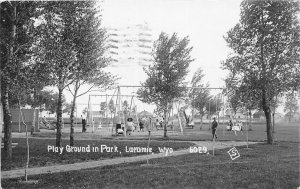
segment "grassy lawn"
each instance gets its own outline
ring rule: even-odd
[[[181,133],[179,128],[175,127],[173,132],[168,127],[168,132],[169,140],[190,141],[192,140],[197,141],[202,140],[200,141],[210,140],[212,139],[212,135],[210,130],[208,130],[209,126],[208,124],[204,124],[201,131],[200,129],[200,125],[196,125],[193,129],[183,128],[183,136]],[[116,137],[112,137],[110,128],[106,128],[106,127],[101,130],[96,130],[95,133],[92,133],[92,128],[88,127],[87,133],[82,133],[80,126],[75,129],[75,139],[93,139],[97,140],[102,138],[111,139],[124,139],[128,140],[133,139],[148,139],[148,132],[133,132],[132,135],[126,137],[120,136]],[[284,122],[278,122],[275,126],[275,130],[274,137],[275,141],[288,141],[299,142],[299,136],[300,122],[294,122],[290,123]],[[246,141],[246,126],[244,126],[243,134],[238,131],[236,136],[233,131],[226,131],[226,125],[224,126],[221,120],[217,131],[218,139],[222,141]],[[252,131],[248,131],[248,137],[249,141],[266,141],[267,138],[266,127],[265,123],[256,123],[252,125]],[[43,137],[45,138],[50,137],[55,138],[56,132],[54,131],[48,131],[42,130],[42,132],[38,132],[34,134],[34,137]],[[161,140],[163,135],[163,130],[158,130],[154,129],[151,134],[153,138],[157,140]],[[70,127],[66,126],[63,130],[63,138],[69,138]]]
[[[103,153],[99,152],[66,152],[65,147],[69,144],[69,140],[63,140],[63,144],[64,150],[62,154],[51,152],[53,151],[48,152],[48,145],[55,145],[55,140],[51,139],[29,139],[30,147],[30,160],[29,167],[48,166],[58,164],[68,164],[78,162],[93,160],[97,160],[120,157],[129,156],[134,156],[144,154],[148,154],[144,152],[142,153],[131,153],[125,152],[125,147],[147,147],[148,141],[144,140],[138,141],[107,140],[79,140],[75,141],[75,146],[80,147],[87,147],[88,145],[98,147],[101,149],[101,145],[106,145],[110,147],[117,146],[119,151],[110,153],[103,151]],[[26,163],[26,139],[18,138],[20,139],[13,139],[13,142],[17,142],[18,146],[13,149],[13,156],[12,161],[6,161],[2,159],[1,170],[8,170],[20,168],[24,167]],[[151,141],[150,144],[154,153],[158,153],[159,151],[158,147],[167,147],[172,148],[176,150],[184,148],[194,145],[193,143],[185,142],[156,141]]]
[[[299,136],[300,122],[296,123],[289,123],[279,122],[275,124],[274,141],[288,141],[299,142]],[[184,129],[184,133],[183,136],[181,135],[170,136],[170,139],[177,140],[211,140],[212,136],[211,131],[208,130],[208,124],[204,125],[200,131],[200,125],[196,125],[194,129]],[[233,131],[226,131],[226,126],[221,122],[218,127],[217,134],[219,140],[228,141],[246,141],[246,127],[244,126],[243,134],[238,131],[236,136]],[[264,123],[252,124],[252,131],[248,131],[248,141],[267,141],[266,124]]]
[[[296,188],[300,186],[299,179],[299,143],[291,142],[281,142],[274,145],[258,144],[250,146],[251,150],[244,147],[236,147],[242,157],[232,161],[227,153],[228,149],[216,150],[215,157],[202,154],[191,154],[173,157],[168,157],[150,160],[150,166],[140,166],[146,162],[141,162],[126,164],[62,173],[49,174],[30,177],[30,179],[34,179],[39,180],[38,184],[22,184],[18,183],[18,179],[2,180],[2,186],[5,188],[98,188],[206,188],[279,188]]]

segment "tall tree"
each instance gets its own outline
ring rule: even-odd
[[[193,61],[190,54],[192,47],[188,47],[189,43],[188,36],[180,40],[175,32],[172,36],[169,36],[165,33],[162,32],[159,37],[159,38],[154,44],[153,54],[154,60],[154,64],[144,69],[144,70],[148,76],[147,80],[141,85],[144,86],[137,91],[140,100],[147,103],[154,103],[157,107],[158,112],[163,112],[164,118],[164,137],[167,137],[167,117],[168,107],[172,107],[170,105],[174,100],[185,96],[184,79],[188,72],[189,63]]]
[[[3,106],[4,122],[4,157],[9,159],[12,157],[11,134],[11,114],[9,108],[9,95],[12,91],[15,84],[19,79],[23,79],[27,77],[26,74],[33,63],[29,61],[33,44],[36,38],[35,32],[34,20],[40,13],[37,8],[40,4],[39,2],[5,1],[0,3],[0,54],[0,68],[1,82],[1,101]]]
[[[208,100],[210,99],[209,91],[207,88],[210,86],[207,84],[203,84],[203,78],[204,76],[203,71],[200,67],[194,74],[194,75],[191,82],[192,87],[196,87],[194,88],[192,88],[189,93],[189,97],[191,100],[191,104],[192,108],[196,109],[199,113],[201,121],[200,130],[202,129],[203,123],[203,117],[206,112],[206,110],[205,108]]]
[[[292,88],[297,88],[300,84],[299,80],[300,76],[300,28],[298,16],[299,12],[299,2],[295,1],[256,1],[244,0],[241,4],[241,15],[239,23],[226,34],[225,39],[232,51],[227,60],[223,64],[224,68],[230,71],[232,79],[236,81],[235,89],[237,89],[243,84],[249,85],[260,99],[261,106],[266,116],[267,140],[269,144],[273,144],[273,137],[271,117],[271,101],[279,94]]]
[[[44,12],[41,23],[39,27],[44,31],[38,43],[39,52],[38,61],[44,63],[44,69],[51,73],[50,81],[52,85],[57,87],[58,91],[57,112],[57,123],[56,146],[61,146],[62,108],[62,95],[64,90],[73,83],[75,82],[75,88],[71,117],[74,117],[74,109],[77,95],[76,93],[82,81],[91,81],[90,78],[95,78],[95,74],[100,73],[94,71],[99,71],[99,63],[103,67],[103,61],[101,56],[103,49],[98,48],[99,43],[103,41],[103,31],[100,29],[98,34],[97,31],[99,25],[94,19],[97,13],[93,6],[94,2],[86,1],[56,1],[45,3]],[[72,133],[69,140],[72,141]],[[91,74],[90,70],[94,70]],[[86,76],[83,78],[83,73]]]
[[[104,57],[105,47],[105,30],[101,26],[101,16],[99,12],[100,8],[96,6],[96,1],[84,1],[76,4],[76,9],[77,13],[73,16],[74,23],[73,27],[74,33],[74,37],[72,38],[72,42],[74,45],[74,51],[76,58],[75,68],[71,70],[72,74],[72,79],[74,79],[73,90],[69,86],[68,89],[71,93],[73,97],[71,112],[70,117],[70,145],[73,146],[74,142],[74,112],[77,98],[89,92],[94,88],[102,89],[107,89],[111,87],[114,83],[115,79],[112,75],[103,71],[103,69],[109,64],[108,58]],[[87,89],[79,94],[79,89],[84,85],[88,85]]]

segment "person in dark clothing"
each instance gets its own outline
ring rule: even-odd
[[[144,124],[142,120],[141,119],[139,123],[140,131],[144,131]]]
[[[218,124],[215,117],[214,119],[213,117],[214,121],[212,123],[212,130],[213,140],[215,136],[216,139],[217,137],[216,132]]]
[[[232,131],[233,124],[231,120],[230,120],[228,124],[227,129],[228,131]]]
[[[82,118],[82,132],[86,132],[86,119]]]

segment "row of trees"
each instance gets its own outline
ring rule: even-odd
[[[6,1],[0,3],[0,10],[1,18],[0,25],[1,81],[1,101],[3,106],[4,120],[4,153],[6,158],[11,158],[12,153],[11,146],[11,115],[9,109],[13,94],[17,97],[18,101],[23,105],[27,103],[27,97],[31,98],[36,107],[41,105],[39,99],[45,86],[51,86],[56,87],[58,92],[56,105],[57,123],[56,146],[61,147],[61,141],[62,116],[63,108],[63,93],[66,88],[73,94],[73,99],[71,109],[71,124],[70,145],[73,145],[74,139],[74,128],[73,123],[75,105],[77,97],[86,93],[93,87],[104,87],[111,86],[115,80],[113,76],[103,71],[110,61],[104,56],[105,48],[105,30],[101,28],[101,17],[99,9],[94,1],[67,1],[43,2],[39,1],[35,2],[31,1],[24,2],[20,1]],[[78,94],[79,88],[85,84],[89,84],[90,88],[81,94]]]
[[[227,59],[222,62],[223,69],[229,71],[229,75],[226,80],[227,95],[231,96],[230,102],[235,109],[241,105],[250,111],[255,109],[260,108],[264,111],[266,119],[267,135],[267,140],[269,144],[273,144],[273,129],[271,120],[272,110],[278,106],[278,96],[288,91],[293,91],[298,89],[300,84],[300,42],[299,5],[299,1],[256,1],[244,0],[241,5],[240,21],[228,32],[224,38],[228,45],[232,50]],[[183,82],[188,71],[189,63],[194,60],[189,56],[192,48],[188,46],[189,38],[178,39],[176,33],[170,37],[162,32],[158,39],[155,43],[153,51],[154,59],[154,64],[145,69],[148,79],[141,85],[143,86],[138,92],[139,97],[143,102],[156,104],[158,110],[162,112],[165,118],[174,101],[179,99],[183,99],[188,93],[193,105],[199,107],[199,112],[202,112],[205,101],[209,95],[207,90],[194,89],[189,93],[184,87],[187,83]],[[202,79],[201,71],[199,71],[193,79],[192,86],[206,86],[198,82]],[[167,128],[165,119],[164,133],[164,137],[166,137]]]
[[[10,108],[19,108],[19,100],[21,101],[21,105],[28,105],[32,107],[38,107],[40,111],[47,111],[51,114],[53,114],[56,112],[57,106],[58,97],[58,93],[53,91],[54,90],[42,90],[38,92],[34,98],[33,95],[26,95],[26,94],[19,96],[16,94],[9,94],[9,102]],[[62,97],[62,101],[63,113],[67,113],[70,114],[71,112],[72,103],[68,103],[64,95]]]

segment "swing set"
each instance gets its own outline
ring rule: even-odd
[[[133,93],[129,95],[121,94],[121,88],[139,88],[143,86],[124,86],[119,86],[114,90],[113,94],[97,94],[89,95],[87,118],[87,124],[92,127],[94,133],[96,128],[100,129],[104,128],[108,128],[113,136],[123,135],[125,136],[130,135],[139,128],[141,122],[147,122],[147,123],[151,129],[156,126],[158,130],[163,128],[157,120],[161,120],[160,116],[153,117],[153,115],[144,116],[146,121],[142,121],[141,117],[138,113],[141,109],[138,112],[138,106],[136,106],[141,104],[136,102],[137,95]],[[168,127],[171,127],[171,131],[183,133],[184,129],[195,129],[196,125],[199,120],[195,119],[196,112],[194,108],[192,108],[190,104],[188,105],[192,115],[182,117],[182,107],[186,105],[181,99],[173,100],[172,106],[169,111],[166,122]],[[231,109],[228,99],[226,99],[227,94],[222,91],[215,96],[222,101],[216,100],[216,114],[211,115],[211,98],[209,101],[206,123],[208,122],[208,128],[210,129],[212,116],[217,118],[218,126],[222,121],[219,119],[223,119],[223,135],[225,134],[225,130],[229,130],[226,126],[225,119],[225,110]],[[101,102],[95,103],[91,100],[95,97],[100,97],[105,102],[105,106],[101,108]],[[230,130],[235,132],[242,131],[241,123],[232,126]],[[225,90],[222,88],[213,88],[191,87],[185,87],[188,89],[195,89],[220,90]],[[201,117],[201,129],[202,127],[203,119]],[[176,125],[179,130],[173,130]],[[230,114],[229,120],[234,117]],[[111,102],[113,102],[113,107],[110,107]],[[177,111],[177,117],[175,114]]]
[[[131,135],[134,131],[138,129],[139,124],[139,120],[137,112],[137,106],[135,102],[136,95],[122,95],[121,93],[120,86],[118,86],[112,95],[106,94],[97,94],[89,95],[88,107],[87,116],[87,124],[92,126],[92,132],[95,132],[95,126],[99,129],[104,127],[111,128],[111,134],[114,136],[122,135],[126,136],[127,135]],[[105,97],[105,103],[104,110],[99,110],[101,103],[92,104],[92,98],[96,97]],[[94,111],[95,108],[99,111]],[[130,98],[127,101],[126,98]],[[108,117],[110,113],[110,118]],[[113,103],[112,105],[109,103]]]

